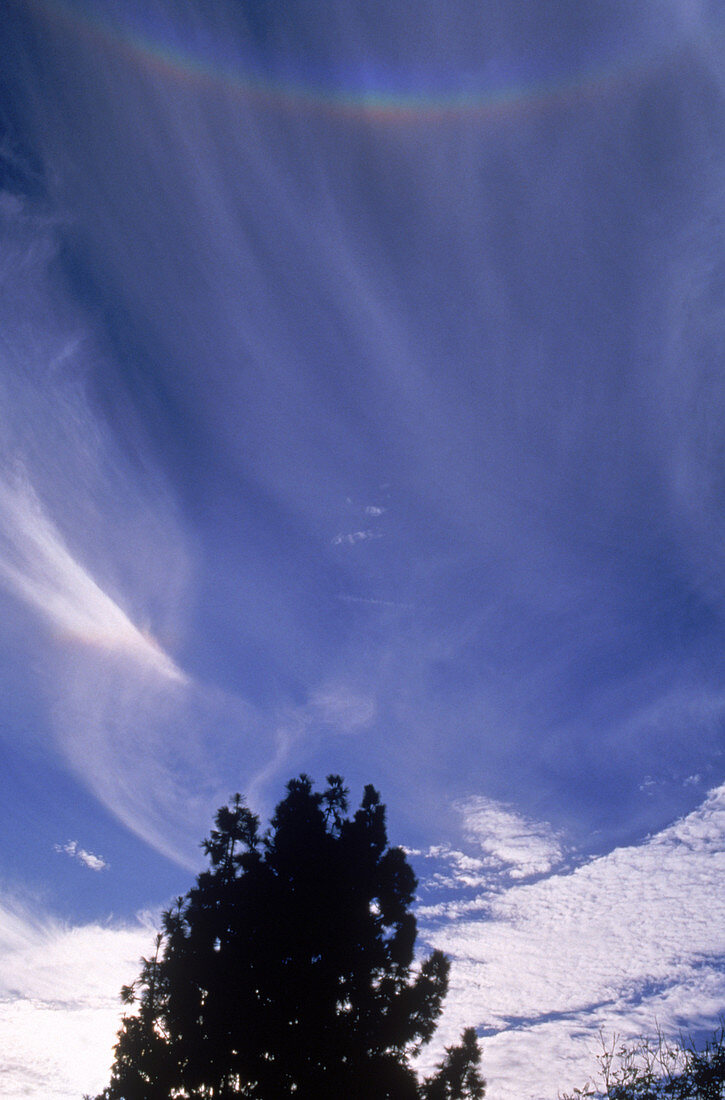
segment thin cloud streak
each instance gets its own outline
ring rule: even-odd
[[[271,743],[274,747],[271,758],[253,777],[247,789],[247,796],[252,803],[263,804],[266,791],[273,780],[282,778],[282,769],[288,766],[293,753],[303,745],[309,750],[309,745],[326,735],[338,740],[341,734],[351,736],[360,734],[370,728],[376,718],[376,701],[373,696],[342,680],[331,680],[323,683],[312,691],[308,700],[300,706],[288,708],[277,718]]]
[[[64,635],[88,645],[129,656],[168,679],[180,683],[185,681],[184,674],[153,638],[138,629],[115,601],[105,593],[70,552],[57,528],[46,513],[39,499],[26,481],[19,479],[16,485],[0,481],[0,581],[15,595],[27,602]]]
[[[359,530],[351,532],[337,534],[332,540],[332,546],[346,545],[353,546],[358,543],[380,538],[382,537],[382,533],[373,531],[369,530]]]
[[[58,682],[51,714],[57,743],[70,769],[123,825],[169,860],[192,873],[199,869],[199,839],[205,834],[215,809],[230,795],[230,788],[249,790],[253,776],[265,766],[271,754],[269,729],[255,710],[236,697],[191,681],[182,684],[147,673],[144,678],[121,662],[109,662],[98,656],[81,662],[61,661],[51,672],[51,682]],[[246,766],[241,775],[237,760],[243,752]]]

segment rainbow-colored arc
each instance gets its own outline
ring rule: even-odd
[[[225,86],[260,106],[283,111],[305,111],[345,118],[395,123],[431,122],[469,116],[492,119],[509,113],[538,112],[560,105],[572,104],[624,88],[651,72],[664,60],[665,54],[619,59],[616,64],[578,71],[565,77],[490,88],[425,93],[365,88],[352,90],[293,79],[275,79],[243,71],[240,62],[204,56],[178,43],[171,45],[151,36],[140,27],[103,18],[97,7],[93,10],[78,0],[30,0],[31,4],[48,18],[72,24],[77,31],[102,40],[104,44],[132,54],[136,60],[174,79]]]

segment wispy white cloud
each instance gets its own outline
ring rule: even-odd
[[[519,879],[548,872],[561,863],[563,856],[560,840],[547,823],[536,822],[495,801],[478,797],[459,802],[456,807],[463,816],[464,834],[467,840],[476,844],[494,864],[506,869],[512,879]]]
[[[466,1024],[476,1023],[484,1034],[485,1063],[493,1095],[502,1100],[540,1100],[583,1081],[592,1069],[599,1029],[633,1035],[653,1030],[655,1016],[665,1030],[675,1032],[715,1020],[725,1001],[725,901],[721,890],[725,874],[725,786],[714,790],[697,810],[637,846],[619,848],[568,873],[554,873],[529,884],[518,883],[500,891],[482,891],[462,904],[454,898],[422,912],[430,939],[450,953],[454,961],[452,987],[439,1041],[448,1041]],[[556,852],[554,842],[542,846],[540,857],[518,866],[543,865]],[[462,867],[461,888],[469,886]]]
[[[76,840],[70,840],[65,845],[55,844],[55,852],[64,853],[80,862],[93,871],[101,871],[108,868],[108,863],[100,857],[79,846]]]
[[[365,507],[364,511],[366,515],[374,516],[378,517],[384,514],[386,509],[380,506],[373,505],[369,505]]]
[[[446,899],[421,905],[421,915],[428,920],[443,917],[450,920],[483,907],[483,899],[506,888],[510,882],[545,875],[561,864],[564,855],[560,840],[548,824],[534,821],[491,799],[473,797],[455,803],[454,807],[462,817],[463,839],[470,848],[466,852],[446,843],[431,846],[421,854],[432,868],[425,877],[424,900],[433,891],[447,891]],[[483,892],[475,899],[461,894],[462,889]]]
[[[373,606],[377,606],[407,610],[411,610],[416,606],[411,603],[373,597],[369,597],[346,594],[338,594],[337,598],[343,602],[350,603],[367,604]]]
[[[28,1096],[52,1100],[67,1100],[100,1090],[108,1082],[114,1038],[123,1012],[119,997],[120,987],[138,975],[140,955],[148,953],[153,941],[153,929],[144,918],[125,926],[84,925],[68,926],[23,906],[5,903],[0,908],[0,952],[3,956],[0,977],[0,1029],[4,1038],[0,1058],[0,1093],[5,1100],[27,1100]]]
[[[332,540],[332,545],[354,545],[360,542],[381,538],[383,533],[367,530],[358,530],[353,532],[337,534]]]
[[[287,707],[279,717],[276,724],[273,743],[275,748],[272,756],[256,774],[248,788],[248,796],[253,803],[262,800],[265,789],[272,780],[278,778],[282,769],[288,762],[295,748],[304,739],[321,734],[357,734],[369,727],[376,717],[377,710],[375,698],[341,679],[331,679],[312,691],[306,703],[298,707]]]
[[[462,886],[472,888],[484,887],[490,872],[490,861],[467,854],[448,845],[435,845],[429,847],[425,854],[426,858],[434,860],[446,870],[436,870],[427,882],[428,887],[458,888]],[[436,911],[435,907],[426,907],[425,912],[430,916]],[[449,912],[445,906],[439,912]]]
[[[375,700],[369,694],[364,694],[341,682],[330,682],[313,692],[310,698],[311,721],[317,720],[342,733],[352,733],[368,726],[374,719],[376,712]]]
[[[61,635],[98,648],[128,656],[168,679],[183,683],[184,674],[151,636],[138,628],[121,608],[95,581],[72,553],[27,480],[19,475],[14,482],[0,481],[0,583],[39,612]]]
[[[143,426],[130,408],[124,411],[122,439],[115,430],[114,411],[93,400],[94,384],[108,366],[93,325],[56,283],[49,265],[56,255],[56,226],[37,219],[29,202],[26,214],[6,209],[0,277],[0,590],[2,636],[7,655],[38,691],[43,705],[26,736],[52,746],[82,783],[126,826],[169,857],[196,868],[199,838],[218,797],[210,793],[217,760],[228,762],[219,728],[248,728],[248,708],[195,684],[168,653],[169,640],[187,640],[191,559],[173,488],[154,460]],[[5,724],[8,737],[19,734],[11,722]],[[205,751],[214,735],[214,754]]]
[[[192,681],[182,684],[151,674],[130,674],[126,663],[111,663],[95,653],[82,661],[62,661],[54,671],[48,690],[59,680],[52,716],[61,751],[72,770],[115,817],[157,851],[192,872],[199,869],[199,838],[204,835],[216,807],[225,801],[232,789],[250,790],[247,778],[265,765],[274,752],[269,726],[263,726],[255,710],[236,697]],[[244,769],[239,768],[239,754],[244,753]]]

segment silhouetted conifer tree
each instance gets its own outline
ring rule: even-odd
[[[437,1073],[426,1079],[419,1089],[422,1100],[483,1100],[486,1083],[479,1071],[481,1054],[474,1028],[466,1028],[463,1033],[459,1045],[446,1048],[446,1057],[438,1067]]]
[[[384,808],[374,787],[366,786],[360,809],[348,818],[347,791],[340,776],[329,776],[324,792],[315,792],[307,775],[291,780],[265,834],[238,795],[216,814],[215,827],[203,845],[211,866],[165,916],[154,958],[145,961],[138,981],[121,992],[127,1002],[138,1000],[137,1012],[123,1019],[110,1084],[97,1100],[156,1100],[246,1097],[262,1100],[393,1100],[482,1097],[484,1084],[476,1072],[480,1054],[473,1029],[465,1031],[461,1048],[450,1048],[438,1074],[419,1085],[409,1059],[432,1037],[447,988],[449,964],[442,952],[434,951],[417,969],[413,968],[416,922],[411,909],[417,882],[401,848],[388,847]]]

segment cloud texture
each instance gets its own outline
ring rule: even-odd
[[[702,918],[720,861],[725,683],[723,286],[725,142],[724,24],[717,4],[684,0],[562,2],[553,12],[522,0],[395,0],[387,5],[290,0],[284,6],[123,0],[8,0],[0,49],[0,688],[0,803],[14,839],[0,862],[14,886],[26,877],[74,927],[163,904],[195,869],[214,807],[237,789],[266,815],[289,775],[343,773],[354,791],[373,780],[390,807],[391,835],[427,856],[426,919],[458,961],[448,1029],[474,1018],[487,1030],[492,1080],[537,1094],[515,1042],[549,1042],[565,1061],[570,1037],[656,1008],[669,1018],[707,1015],[722,993],[716,927]],[[86,875],[76,861],[101,850],[109,873]],[[85,880],[84,906],[73,907],[63,873]],[[73,849],[74,865],[52,851],[59,837],[84,837]],[[28,939],[40,951],[51,916]]]
[[[136,977],[141,954],[148,954],[153,942],[153,931],[147,922],[121,927],[90,925],[72,927],[32,914],[31,908],[6,901],[0,912],[0,942],[3,958],[3,976],[0,985],[0,1024],[5,1052],[0,1065],[0,1088],[6,1100],[18,1100],[31,1096],[62,1100],[100,1089],[106,1084],[111,1060],[111,1043],[121,1019],[120,986]]]
[[[536,833],[528,848],[534,857],[521,863],[537,881],[513,886],[489,874],[488,881],[472,883],[462,868],[457,871],[459,889],[449,901],[422,908],[428,937],[444,947],[454,960],[452,996],[442,1027],[449,1039],[472,1019],[481,1027],[491,1094],[503,1099],[534,1100],[583,1083],[594,1072],[599,1032],[632,1037],[654,1033],[657,1024],[672,1037],[704,1027],[719,1013],[725,996],[725,938],[720,899],[725,866],[725,787],[713,790],[698,809],[640,844],[621,848],[569,870],[538,877],[540,841]],[[483,851],[509,844],[510,824],[505,818],[498,828],[492,814],[488,819]]]

